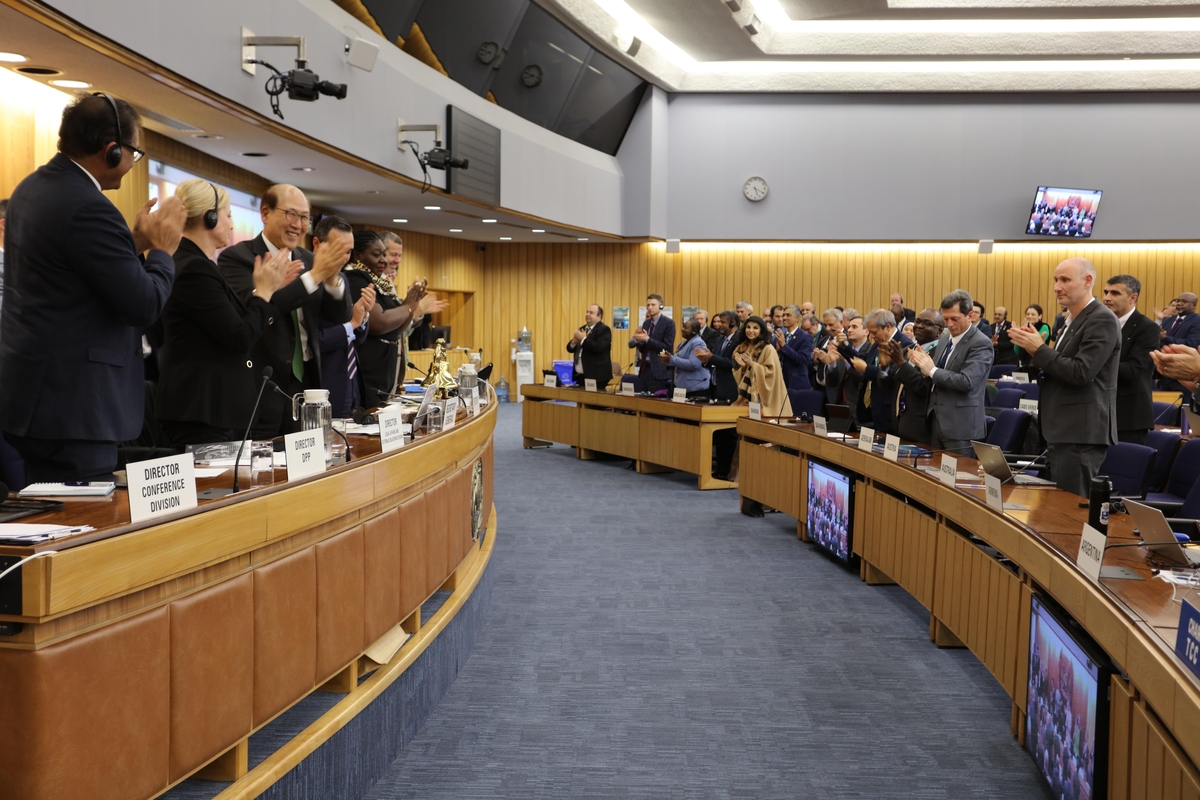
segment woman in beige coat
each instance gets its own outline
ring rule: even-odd
[[[762,319],[751,315],[744,324],[743,340],[735,349],[732,357],[734,362],[734,377],[738,384],[739,398],[733,405],[746,405],[751,402],[761,402],[763,417],[774,417],[791,418],[792,410],[778,355],[774,347],[769,344],[765,335],[766,327]]]

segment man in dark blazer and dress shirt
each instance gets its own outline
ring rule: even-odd
[[[251,352],[253,362],[273,366],[273,381],[288,395],[321,387],[320,322],[345,323],[351,319],[352,301],[340,271],[349,258],[349,249],[335,248],[329,241],[318,245],[314,254],[299,245],[311,222],[309,203],[301,191],[293,186],[281,184],[270,187],[263,196],[260,209],[264,228],[259,236],[226,248],[219,257],[218,266],[236,294],[246,303],[253,291],[252,273],[255,258],[286,249],[304,265],[300,277],[273,294],[272,303],[280,312]],[[299,429],[284,398],[273,391],[263,395],[253,433],[256,438],[269,438]]]
[[[187,213],[179,198],[167,198],[153,214],[153,200],[139,210],[132,230],[102,190],[119,189],[124,176],[142,156],[140,117],[127,103],[99,94],[79,97],[64,110],[59,135],[59,153],[17,185],[8,206],[5,236],[5,304],[0,329],[0,431],[23,458],[28,482],[61,482],[110,477],[117,464],[117,443],[137,438],[143,427],[145,394],[141,331],[156,322],[169,296],[175,275],[172,256],[179,244]]]
[[[715,347],[718,340],[723,338],[721,334],[713,328],[710,324],[709,316],[707,310],[700,309],[695,312],[694,318],[700,327],[699,334],[702,340],[710,351]]]
[[[650,294],[646,301],[647,317],[629,340],[629,347],[637,350],[638,375],[643,392],[653,392],[666,389],[672,377],[670,368],[660,360],[659,355],[664,350],[670,354],[675,350],[675,326],[673,320],[662,314],[663,300],[659,294]]]
[[[573,354],[575,382],[581,387],[585,386],[584,380],[595,379],[597,391],[604,391],[612,377],[612,365],[611,352],[612,340],[611,329],[603,321],[603,310],[599,305],[593,304],[586,309],[584,325],[577,329],[566,346],[567,351]]]
[[[896,435],[904,440],[930,444],[932,436],[929,404],[931,397],[932,381],[917,368],[906,360],[906,356],[898,342],[892,341],[880,346],[894,366],[892,373],[897,389],[897,393],[893,408]],[[940,311],[928,307],[917,315],[913,325],[915,343],[927,354],[935,348],[945,326]]]
[[[955,290],[945,296],[939,306],[947,330],[940,338],[936,347],[928,354],[918,347],[909,351],[908,361],[931,380],[931,398],[929,403],[931,435],[930,443],[933,448],[969,456],[973,454],[970,440],[981,440],[986,436],[985,402],[987,383],[993,362],[994,350],[989,336],[971,322],[972,299],[965,290]]]
[[[788,305],[781,310],[781,326],[774,331],[773,342],[778,352],[785,384],[793,410],[798,414],[800,406],[799,399],[799,392],[811,389],[810,376],[813,348],[813,337],[800,327],[800,308],[795,305]]]
[[[1032,364],[1043,372],[1040,382],[1039,419],[1044,437],[1050,446],[1049,461],[1053,478],[1059,488],[1085,497],[1109,446],[1117,441],[1117,388],[1122,336],[1116,315],[1094,298],[1095,267],[1083,257],[1062,261],[1054,271],[1054,288],[1057,299],[1067,316],[1063,330],[1053,349],[1044,344],[1039,333],[1029,326],[1011,329],[1010,338],[1032,356]]]
[[[1175,315],[1166,317],[1162,320],[1160,334],[1160,345],[1183,345],[1194,348],[1200,347],[1200,314],[1196,314],[1197,295],[1189,292],[1184,292],[1172,301],[1175,311]],[[1178,381],[1165,376],[1159,383],[1159,389],[1170,391],[1181,391],[1184,396],[1184,402],[1190,402],[1191,392]]]
[[[319,328],[319,343],[322,387],[328,389],[333,416],[337,418],[350,417],[353,409],[374,407],[386,401],[379,397],[367,397],[367,386],[363,371],[359,369],[358,348],[367,339],[369,314],[375,303],[376,293],[374,285],[368,282],[354,302],[350,321],[340,324],[321,320]],[[338,249],[353,245],[354,230],[350,224],[338,216],[325,216],[313,227],[312,237],[314,247],[328,241]],[[348,275],[342,275],[344,280],[349,281]]]
[[[897,385],[890,372],[897,364],[892,363],[886,355],[881,358],[880,347],[889,342],[895,342],[904,352],[914,343],[898,331],[895,315],[886,309],[874,309],[862,321],[865,325],[871,348],[851,362],[851,370],[848,374],[847,385],[859,384],[857,395],[859,412],[857,416],[861,424],[872,427],[876,432],[890,433],[894,432],[893,409]]]
[[[1145,444],[1146,432],[1154,427],[1153,396],[1153,378],[1154,366],[1150,353],[1158,349],[1161,330],[1153,320],[1139,312],[1136,307],[1141,287],[1140,281],[1133,276],[1121,274],[1108,279],[1103,291],[1103,302],[1117,317],[1121,330],[1121,351],[1118,371],[1116,408],[1118,441]]]

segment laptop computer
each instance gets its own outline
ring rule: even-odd
[[[830,432],[846,433],[856,429],[850,405],[827,404],[826,409],[826,416],[827,430]]]
[[[1163,513],[1160,509],[1125,499],[1124,504],[1133,518],[1143,541],[1150,550],[1170,562],[1193,567],[1200,567],[1200,551],[1190,548],[1184,548],[1177,540]]]
[[[1004,482],[1011,481],[1017,485],[1030,486],[1055,486],[1054,482],[1041,478],[1021,473],[1014,474],[1010,468],[1003,452],[998,446],[972,440],[972,446],[975,452],[977,460],[981,463],[986,473]]]

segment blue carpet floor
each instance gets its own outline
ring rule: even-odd
[[[368,795],[375,800],[398,798],[1049,798],[1009,729],[1010,700],[984,667],[966,650],[939,650],[928,641],[928,613],[899,587],[872,587],[795,537],[795,520],[778,513],[756,520],[739,514],[736,491],[699,492],[691,474],[637,475],[623,461],[579,462],[569,447],[522,450],[519,405],[502,406],[495,438],[496,500],[499,526],[491,569],[496,571],[491,616],[473,654],[429,721]]]

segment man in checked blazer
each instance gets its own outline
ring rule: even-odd
[[[1040,382],[1039,416],[1042,432],[1050,446],[1049,459],[1053,479],[1059,488],[1085,497],[1109,446],[1117,441],[1117,387],[1122,338],[1120,325],[1114,313],[1094,298],[1095,269],[1091,262],[1082,258],[1071,258],[1060,263],[1054,272],[1054,291],[1066,317],[1065,326],[1053,349],[1044,344],[1039,333],[1030,326],[1011,329],[1009,339],[1032,355],[1032,364],[1043,372]]]

